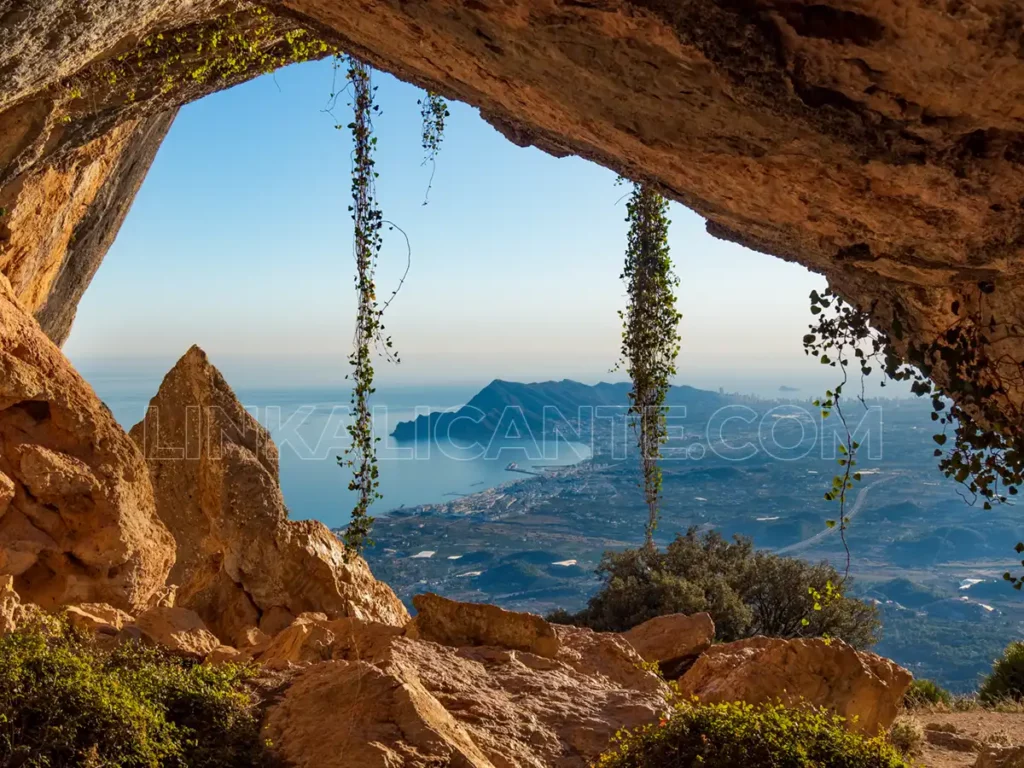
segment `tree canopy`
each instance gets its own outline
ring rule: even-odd
[[[752,540],[736,535],[730,541],[714,530],[703,533],[692,527],[662,550],[643,548],[605,553],[597,570],[605,583],[583,610],[573,615],[563,610],[549,616],[550,620],[590,627],[596,630],[622,632],[656,616],[673,613],[710,612],[716,626],[716,640],[727,642],[758,635],[788,638],[825,636],[839,638],[860,649],[873,645],[879,638],[880,618],[874,605],[845,595],[850,580],[843,581],[835,568],[825,562],[815,564],[754,549]]]

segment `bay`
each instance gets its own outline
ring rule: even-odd
[[[477,387],[428,387],[379,390],[374,397],[374,433],[381,439],[378,445],[381,499],[375,503],[372,514],[379,515],[396,508],[443,502],[525,477],[522,473],[573,464],[590,457],[589,447],[575,443],[537,443],[532,440],[498,439],[486,445],[439,440],[400,444],[387,437],[397,423],[431,411],[458,408],[476,392]],[[281,488],[293,519],[317,519],[333,528],[346,525],[357,494],[347,489],[351,471],[336,462],[350,442],[346,427],[350,423],[348,389],[341,387],[249,388],[235,390],[240,402],[268,429],[279,448]],[[149,401],[159,387],[159,376],[93,370],[86,377],[126,431],[144,418]],[[514,462],[520,472],[506,469]]]

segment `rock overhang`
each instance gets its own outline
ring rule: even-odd
[[[928,344],[953,320],[952,305],[978,303],[985,285],[986,318],[1009,327],[1017,322],[1024,206],[1024,13],[1017,3],[998,0],[971,3],[873,0],[430,0],[411,4],[396,0],[285,0],[266,5],[274,46],[295,28],[359,56],[396,76],[479,107],[482,116],[518,145],[532,144],[555,155],[576,154],[646,182],[706,217],[710,233],[824,273],[837,292],[870,314],[883,331],[899,316],[906,344]],[[102,0],[81,13],[67,0],[0,19],[0,67],[13,74],[0,89],[0,124],[19,128],[0,131],[0,156],[6,159],[0,202],[15,200],[35,174],[67,172],[68,157],[134,122],[154,118],[190,100],[260,73],[257,67],[196,88],[143,91],[62,125],[57,105],[66,102],[67,84],[98,71],[157,36],[204,29],[231,13],[255,19],[251,5],[176,0]],[[16,274],[15,288],[59,338],[78,298],[100,259],[110,238],[97,243],[86,260],[92,269],[67,270],[69,245],[57,237],[33,270],[10,255],[19,233],[8,228],[0,245],[0,269]],[[73,228],[83,200],[57,186],[49,199]],[[40,42],[33,16],[63,27],[50,48]],[[1004,338],[998,354],[1024,359],[1019,343]],[[117,231],[116,214],[92,226]],[[122,182],[115,194],[130,197],[138,186]],[[102,162],[102,151],[86,163]]]

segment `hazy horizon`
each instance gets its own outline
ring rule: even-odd
[[[82,369],[138,367],[163,374],[193,342],[202,346],[235,387],[343,384],[355,306],[349,215],[349,139],[322,110],[332,81],[329,61],[295,66],[203,99],[182,109],[123,227],[81,303],[65,352]],[[610,171],[577,158],[556,159],[535,149],[515,147],[465,105],[453,104],[427,205],[423,201],[431,169],[423,166],[417,89],[378,72],[378,191],[384,215],[408,233],[412,251],[410,274],[384,321],[402,358],[402,366],[377,365],[379,386],[482,385],[496,378],[525,381],[571,378],[589,383],[625,378],[609,372],[619,357],[620,319],[625,297],[620,275],[626,234],[624,188]],[[702,218],[673,203],[670,242],[678,276],[683,341],[677,383],[743,392],[785,385],[814,393],[835,381],[801,350],[809,319],[807,294],[825,281],[804,268],[708,236]],[[381,293],[388,296],[407,265],[405,240],[391,231],[378,267]]]

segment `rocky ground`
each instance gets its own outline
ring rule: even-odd
[[[927,768],[966,768],[970,766],[981,768],[1010,768],[1021,765],[1024,741],[1024,713],[1004,713],[978,709],[964,712],[917,712],[912,716],[924,728],[925,740],[922,752],[916,759]]]

